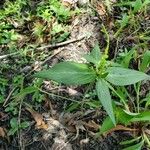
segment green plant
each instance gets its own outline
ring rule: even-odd
[[[21,75],[17,75],[19,76],[14,77],[13,81],[13,85],[14,89],[13,88],[12,92],[13,90],[11,98],[10,96],[11,101],[9,103],[5,103],[3,99],[2,98],[3,105],[5,109],[5,112],[9,112],[8,113],[13,116],[12,117],[10,121],[10,127],[11,127],[8,133],[8,135],[13,135],[19,130],[27,128],[29,126],[29,122],[26,121],[20,122],[20,116],[18,116],[18,120],[16,117],[21,111],[23,105],[26,105],[26,104],[24,101],[27,99],[27,95],[32,94],[31,100],[32,100],[39,103],[43,100],[43,95],[41,94],[40,93],[38,89],[41,85],[42,83],[40,79],[33,81],[33,84],[26,87],[22,86],[24,85],[24,77]],[[0,80],[0,81],[2,84],[3,85],[7,84],[7,80],[3,79]],[[29,105],[28,103],[27,104],[28,106]]]
[[[6,90],[6,88],[8,84],[8,80],[4,78],[0,78],[0,104],[4,102],[5,98],[4,97]]]
[[[14,135],[18,130],[27,128],[28,126],[29,128],[29,122],[25,121],[24,121],[19,124],[17,118],[13,118],[10,120],[10,124],[11,128],[8,133],[8,135]]]
[[[13,41],[17,41],[17,40],[19,36],[20,35],[13,30],[9,31],[5,30],[3,30],[2,34],[0,36],[0,44],[6,44],[11,42],[12,44]]]
[[[69,18],[71,17],[72,11],[71,12],[69,8],[65,8],[61,3],[60,1],[56,0],[49,0],[49,5],[52,12],[56,17],[58,20],[59,21],[63,22],[68,21]]]
[[[11,15],[16,16],[16,17],[18,20],[21,16],[21,11],[24,5],[25,7],[26,3],[26,0],[17,0],[13,2],[12,2],[8,0],[6,0],[6,2],[4,4],[3,8],[0,12],[0,19],[4,19],[6,17],[11,16],[13,16]]]
[[[118,94],[122,95],[123,98],[126,99],[127,102],[131,104],[129,108],[134,113],[127,111],[121,107],[121,108],[117,106],[114,111],[116,115],[117,124],[119,124],[130,127],[135,128],[135,136],[136,138],[120,143],[128,146],[125,150],[137,149],[141,149],[141,148],[144,144],[144,142],[147,143],[148,147],[150,147],[150,137],[147,131],[148,131],[148,129],[150,118],[150,113],[149,109],[150,101],[149,92],[144,99],[140,97],[141,82],[139,82],[133,86],[136,94],[135,99],[136,100],[133,100],[131,94],[123,87],[117,87],[117,90]],[[139,64],[139,70],[146,72],[149,67],[150,63],[149,64],[150,56],[150,51],[147,51],[142,55],[142,59]],[[116,128],[115,127],[113,123],[109,117],[107,117],[104,121],[102,126],[100,130],[100,133],[103,134],[108,132],[112,130],[112,128]],[[130,50],[128,54],[130,54],[132,53]],[[125,91],[125,92],[121,92],[123,91]],[[125,55],[128,56],[130,55]],[[129,63],[128,61],[127,64]],[[118,89],[121,88],[120,90]],[[136,142],[137,144],[134,143]]]
[[[33,81],[33,84],[30,85],[26,87],[23,86],[24,82],[24,77],[21,75],[17,75],[19,76],[14,77],[13,81],[13,85],[14,89],[11,97],[11,101],[5,106],[5,112],[9,112],[13,114],[13,115],[17,115],[19,111],[18,105],[19,107],[20,103],[22,105],[23,102],[26,98],[26,96],[32,93],[32,99],[35,103],[36,102],[40,103],[43,99],[43,95],[41,95],[38,89],[40,85],[41,87],[42,82],[39,80]],[[5,101],[3,100],[2,100],[3,102]]]
[[[115,114],[113,106],[114,103],[111,98],[110,93],[110,89],[117,94],[122,102],[126,111],[129,111],[129,108],[126,102],[117,92],[113,87],[114,86],[124,86],[137,83],[138,82],[144,80],[149,80],[150,78],[149,76],[142,72],[141,72],[134,70],[120,67],[116,66],[113,65],[113,62],[107,61],[108,56],[109,44],[109,36],[104,26],[103,30],[107,37],[107,46],[103,55],[101,52],[97,44],[93,50],[90,54],[85,56],[86,60],[91,63],[87,64],[83,64],[72,62],[63,62],[56,65],[52,68],[48,70],[42,71],[36,74],[35,73],[35,77],[43,78],[52,80],[69,85],[81,85],[91,83],[91,82],[96,83],[95,87],[97,92],[98,97],[101,103],[108,114],[110,118],[114,125],[116,124]]]
[[[81,111],[87,109],[99,109],[103,108],[107,111],[108,115],[105,119],[98,133],[106,135],[117,129],[119,125],[126,129],[130,129],[134,131],[134,139],[130,139],[121,143],[126,150],[141,149],[144,144],[150,145],[149,124],[150,93],[142,94],[143,83],[150,77],[145,73],[149,71],[150,61],[150,51],[148,51],[149,38],[149,8],[150,0],[130,0],[126,1],[122,0],[117,1],[107,0],[103,1],[106,7],[102,7],[106,13],[105,15],[100,17],[106,24],[109,28],[109,34],[103,26],[103,31],[106,37],[107,46],[103,53],[96,45],[90,54],[84,56],[87,62],[84,64],[73,62],[66,62],[60,63],[48,70],[39,72],[34,76],[56,81],[52,83],[54,87],[59,87],[59,83],[70,85],[76,85],[89,84],[83,97],[77,96],[77,100],[70,98],[64,97],[60,95],[56,95],[55,92],[50,93],[44,91],[43,80],[38,78],[34,79],[30,76],[32,71],[28,72],[31,69],[36,69],[36,62],[43,61],[53,52],[46,50],[37,50],[37,46],[52,44],[64,41],[68,38],[73,19],[76,18],[75,27],[89,20],[94,21],[93,27],[99,25],[95,21],[95,14],[90,15],[92,11],[87,7],[71,8],[63,6],[62,1],[58,0],[41,0],[40,2],[27,0],[6,0],[0,7],[0,41],[1,47],[0,51],[1,55],[0,72],[0,101],[2,114],[9,116],[9,126],[8,135],[13,135],[14,139],[17,136],[16,133],[30,125],[25,119],[29,115],[23,112],[25,106],[33,107],[37,110],[41,110],[41,104],[47,102],[47,97],[43,96],[46,94],[50,96],[71,101],[65,108],[66,112],[71,112],[81,109]],[[117,54],[113,61],[109,61],[108,52],[112,50],[109,45],[113,46],[116,41],[115,50],[118,50],[119,56]],[[99,11],[103,3],[100,3],[100,8],[98,4],[95,10]],[[86,15],[81,15],[78,23],[78,17],[74,16],[81,13]],[[0,125],[6,127],[3,120],[2,120]],[[44,105],[43,109],[47,109],[47,105]],[[135,68],[139,71],[127,68]],[[5,59],[1,57],[8,55]],[[109,42],[109,35],[112,37]],[[106,43],[102,41],[102,45]],[[134,46],[131,50],[131,45]],[[112,36],[114,33],[114,39]]]
[[[71,33],[67,32],[67,26],[65,26],[61,24],[60,24],[57,22],[55,22],[52,27],[52,29],[51,34],[53,38],[52,39],[52,43],[58,43],[64,41],[70,34]]]
[[[118,6],[123,10],[121,14],[123,16],[119,18],[121,19],[116,21],[116,26],[118,26],[118,28],[115,34],[114,33],[114,38],[117,38],[121,33],[122,31],[123,33],[124,28],[128,28],[128,31],[129,29],[131,33],[131,30],[135,31],[139,29],[140,27],[139,21],[140,23],[140,21],[143,16],[141,14],[143,14],[148,10],[147,7],[149,7],[150,1],[148,0],[143,0],[145,1],[139,0],[132,1],[128,0],[130,1],[121,1],[118,3],[114,4],[114,6]],[[143,38],[143,39],[145,38],[145,40],[149,39],[146,35],[146,37],[142,37],[145,35],[137,35],[139,36],[135,36],[140,39]],[[140,14],[140,15],[139,16],[136,14]]]
[[[39,16],[43,18],[43,19],[47,21],[51,21],[53,18],[54,17],[60,22],[64,22],[68,21],[68,18],[69,20],[72,14],[74,12],[69,9],[64,7],[59,0],[51,0],[49,1],[45,2],[42,2],[38,5],[37,10],[37,16]]]
[[[39,4],[36,10],[37,16],[41,18],[40,19],[42,18],[41,22],[37,23],[35,23],[33,30],[33,34],[42,42],[43,37],[46,33],[49,36],[51,43],[55,43],[64,41],[69,35],[68,29],[66,24],[72,16],[76,12],[64,7],[59,0],[50,0],[52,1],[43,2],[39,3]]]

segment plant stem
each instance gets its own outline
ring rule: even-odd
[[[102,73],[106,64],[106,60],[108,57],[109,50],[110,40],[109,35],[104,25],[102,25],[102,32],[106,35],[106,39],[107,45],[105,49],[104,53],[101,59],[101,61],[98,68]]]
[[[144,141],[148,144],[149,149],[150,147],[150,141],[146,134],[145,134],[143,130],[143,137]]]
[[[108,87],[118,96],[123,103],[125,108],[125,109],[129,111],[129,108],[123,97],[114,89],[111,85],[107,82]]]
[[[104,52],[106,58],[106,55],[108,57],[109,48],[110,42],[109,34],[108,33],[104,25],[102,25],[102,30],[105,34],[106,35],[106,39],[107,45],[105,49],[105,54]]]
[[[140,99],[139,95],[140,91],[141,82],[138,82],[136,88],[135,86],[136,90],[135,89],[136,93],[136,97],[137,109],[137,113],[139,113],[140,109]]]
[[[70,101],[78,103],[82,103],[79,101],[68,98],[58,95],[51,93],[50,93],[39,88],[38,88],[40,92],[47,94],[47,95],[56,97]]]

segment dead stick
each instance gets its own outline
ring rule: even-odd
[[[52,48],[52,47],[53,46],[53,48],[57,48],[57,47],[67,45],[65,44],[70,44],[70,43],[79,41],[85,38],[87,36],[84,36],[80,37],[76,39],[69,40],[61,43],[56,44],[56,45],[49,45],[37,48],[39,50],[46,48]],[[40,66],[44,65],[47,61],[51,60],[52,58],[63,50],[65,49],[61,49],[59,50],[55,53],[52,55],[47,57],[44,61],[40,63]],[[31,69],[33,65],[29,67],[28,70],[29,71],[31,71],[25,76],[27,76],[37,69],[38,68],[34,68],[32,71]]]
[[[48,45],[36,48],[38,49],[36,50],[39,50],[47,48],[52,48],[53,49],[58,47],[65,46],[65,45],[79,41],[85,38],[87,36],[82,36],[76,39],[73,39],[63,42],[52,45]]]
[[[16,89],[16,87],[12,89],[9,94],[5,100],[3,104],[3,106],[4,108],[7,102],[10,98],[13,93]]]
[[[40,50],[47,48],[51,48],[52,49],[67,45],[67,44],[74,43],[81,40],[85,38],[87,36],[82,36],[76,39],[72,39],[61,43],[53,44],[55,45],[50,45],[42,46],[35,49]],[[16,53],[8,54],[0,56],[0,60],[8,57],[11,56],[18,54],[20,53],[18,52],[14,52]],[[30,49],[29,51],[31,51]]]
[[[47,63],[45,62],[47,62],[52,59],[52,58],[58,54],[63,50],[65,49],[61,49],[55,52],[55,53],[50,56],[48,56],[43,62],[42,61],[40,65],[42,66],[43,65]]]
[[[7,57],[15,55],[19,53],[20,52],[17,52],[13,53],[0,56],[0,60],[3,59],[7,58]]]

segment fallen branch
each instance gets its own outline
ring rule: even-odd
[[[85,38],[87,36],[82,36],[76,39],[73,39],[63,42],[55,44],[51,44],[49,45],[43,46],[36,48],[35,49],[40,50],[47,48],[55,49],[56,48],[64,46],[71,43],[74,43],[81,40]],[[0,60],[3,59],[4,59],[11,56],[19,54],[19,52],[15,52],[15,53],[8,54],[0,56]],[[33,50],[33,49],[28,50],[30,51]]]
[[[3,106],[4,108],[6,104],[12,95],[13,93],[16,89],[16,87],[12,89],[5,100],[3,104]]]
[[[79,41],[85,38],[87,36],[83,36],[79,37],[80,38],[70,40],[60,43],[54,45],[50,45],[44,46],[37,48],[39,50],[46,49],[44,48],[49,48],[54,49],[65,45]],[[59,53],[65,49],[63,48],[64,49],[60,49],[53,54],[47,57],[44,61],[40,62],[39,66],[38,67],[44,65],[55,56]],[[32,68],[34,65],[33,64],[30,66],[29,67],[26,71],[26,72],[30,72],[25,76],[27,76],[37,69],[37,67],[35,68],[32,70]]]
[[[11,56],[18,54],[19,54],[19,52],[15,52],[15,53],[8,54],[0,56],[0,60],[3,59],[4,59]]]
[[[27,68],[26,72],[30,72],[29,73],[25,75],[27,76],[37,69],[45,64],[49,61],[55,56],[63,50],[65,49],[63,48],[64,49],[60,49],[53,54],[47,57],[44,61],[40,62],[38,66],[36,68],[32,69],[32,68],[34,65],[33,64]],[[21,69],[23,70],[25,69]],[[20,71],[22,72],[24,71]]]
[[[37,50],[41,50],[47,48],[51,48],[52,49],[56,48],[67,45],[67,44],[74,43],[81,40],[85,38],[87,36],[82,36],[76,39],[73,39],[63,42],[55,44],[50,45],[52,44],[40,47],[37,48]]]

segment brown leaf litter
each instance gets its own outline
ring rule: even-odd
[[[30,112],[36,123],[35,127],[36,125],[36,128],[41,129],[47,129],[48,127],[48,125],[46,124],[42,115],[30,108],[25,107],[27,108],[25,109]]]
[[[4,137],[2,138],[6,137],[6,129],[2,127],[0,127],[0,137]]]

